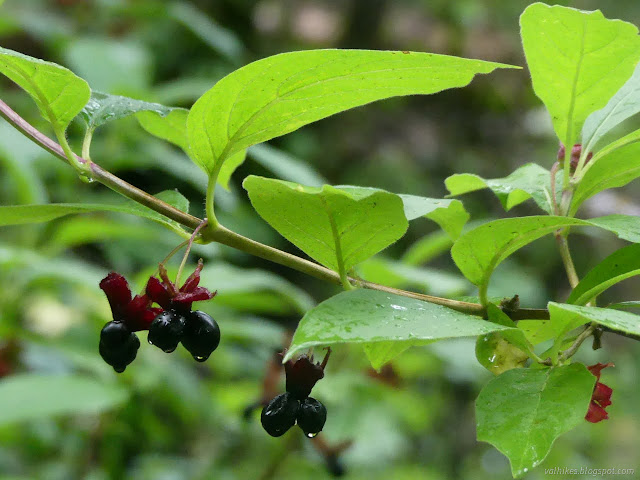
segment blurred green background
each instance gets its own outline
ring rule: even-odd
[[[336,347],[325,376],[313,392],[329,409],[328,425],[314,443],[296,429],[276,440],[261,430],[258,409],[245,421],[242,411],[260,398],[268,363],[307,308],[337,292],[337,288],[222,246],[196,247],[192,259],[205,258],[204,285],[220,294],[201,308],[214,315],[222,328],[222,345],[205,364],[196,364],[182,347],[169,356],[143,342],[136,361],[119,376],[97,354],[98,333],[111,314],[97,282],[113,269],[127,276],[135,293],[180,238],[149,221],[115,214],[90,214],[43,224],[0,229],[0,436],[0,480],[139,479],[331,479],[324,450],[352,441],[339,457],[349,479],[510,479],[508,461],[491,446],[475,442],[474,398],[491,376],[474,359],[474,340],[441,343],[405,352],[379,375],[373,375],[360,348]],[[478,0],[228,0],[208,1],[111,0],[6,0],[0,9],[0,46],[65,65],[101,91],[187,108],[223,75],[255,59],[290,50],[339,47],[427,51],[525,65],[518,33],[518,16],[530,2]],[[252,211],[240,182],[250,173],[309,183],[355,184],[432,197],[445,196],[443,180],[452,173],[473,172],[487,178],[502,177],[528,161],[551,167],[557,150],[546,112],[533,94],[526,71],[511,70],[477,78],[469,87],[432,96],[394,99],[346,112],[250,150],[248,159],[233,176],[229,192],[220,190],[217,200],[221,223],[254,239],[297,253]],[[609,421],[583,425],[558,440],[546,462],[526,478],[539,479],[547,467],[634,468],[640,473],[639,343],[605,334],[601,351],[584,346],[577,358],[586,363],[614,361],[617,367],[603,372],[603,381],[614,389]],[[206,178],[179,150],[147,135],[131,117],[99,129],[92,147],[92,159],[150,194],[175,188],[191,200],[191,213],[202,216]],[[36,147],[0,120],[0,205],[58,202],[119,202],[118,195],[99,185],[80,183],[73,170]],[[443,236],[427,221],[414,223],[404,239],[361,267],[361,275],[383,283],[441,295],[475,295],[471,285],[455,271]],[[569,288],[551,237],[525,248],[497,270],[489,295],[521,297],[523,306],[541,307],[550,299],[565,300]],[[578,236],[569,239],[581,274],[623,244],[609,236]],[[640,212],[639,198],[633,186],[600,195],[581,212],[584,216]],[[634,0],[601,1],[558,2],[583,9],[601,8],[606,16],[640,24],[640,4]],[[51,134],[27,95],[2,78],[0,97],[45,133]],[[463,199],[474,221],[505,216],[495,196],[480,191]],[[638,282],[629,281],[604,295],[602,301],[637,300]],[[76,121],[68,133],[77,152],[83,127]],[[539,214],[529,201],[506,216]],[[424,249],[403,257],[418,242]]]

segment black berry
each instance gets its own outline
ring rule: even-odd
[[[340,459],[334,454],[329,454],[326,459],[327,468],[330,474],[334,477],[342,477],[346,473],[343,465]]]
[[[159,348],[168,353],[173,352],[182,338],[186,322],[184,317],[172,311],[164,311],[155,317],[149,328],[148,341]]]
[[[307,437],[314,437],[322,430],[326,421],[327,413],[326,407],[320,402],[313,398],[309,397],[300,401],[300,408],[298,412],[297,419],[298,426],[301,428]]]
[[[188,314],[186,318],[186,325],[181,342],[186,349],[190,352],[194,359],[201,362],[205,361],[218,346],[220,342],[220,330],[216,321],[209,315],[201,311],[193,311]]]
[[[102,328],[99,341],[109,348],[116,348],[122,346],[129,337],[130,332],[124,323],[119,321],[110,321]]]
[[[140,346],[140,342],[137,336],[133,333],[129,333],[127,338],[119,345],[108,345],[105,341],[100,341],[99,346],[99,352],[106,363],[113,367],[116,372],[122,373],[131,362],[136,358],[137,352]]]
[[[288,431],[295,423],[299,412],[300,406],[299,401],[292,396],[288,391],[275,397],[263,410],[261,416],[261,422],[263,427],[268,434],[274,437],[279,437]]]

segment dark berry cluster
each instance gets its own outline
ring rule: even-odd
[[[203,265],[200,260],[195,271],[179,289],[169,280],[164,267],[159,268],[162,281],[152,276],[147,283],[146,294],[165,310],[156,316],[149,328],[148,342],[168,353],[174,351],[180,341],[197,361],[205,361],[217,347],[220,342],[220,330],[216,321],[209,315],[201,311],[191,311],[193,301],[209,300],[215,295],[205,288],[198,286]]]
[[[140,342],[135,332],[145,330],[149,330],[148,341],[166,352],[173,352],[180,341],[196,360],[205,361],[220,343],[220,330],[215,320],[204,312],[191,310],[193,301],[210,300],[215,294],[205,288],[198,286],[203,265],[201,260],[196,268],[179,290],[168,278],[166,270],[161,265],[160,274],[162,281],[154,277],[150,277],[144,294],[133,297],[126,279],[122,275],[112,272],[100,282],[100,287],[105,293],[109,301],[113,316],[113,321],[107,323],[101,331],[99,349],[102,358],[120,374],[136,357]],[[151,306],[155,301],[161,308]]]
[[[324,370],[330,354],[330,349],[321,363],[314,363],[312,358],[305,355],[298,358],[295,362],[291,360],[285,363],[286,383],[286,392],[275,397],[264,408],[261,415],[261,423],[266,432],[273,437],[278,437],[284,434],[296,423],[309,438],[314,437],[322,430],[326,421],[327,413],[326,407],[319,401],[309,396],[313,387],[324,375]]]

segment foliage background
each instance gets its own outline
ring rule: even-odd
[[[220,292],[216,301],[206,307],[220,322],[224,342],[207,363],[199,365],[180,349],[170,356],[143,344],[137,361],[118,377],[97,354],[98,331],[109,318],[108,304],[96,284],[109,270],[118,270],[139,290],[156,265],[180,240],[174,235],[144,220],[110,214],[95,214],[63,219],[44,225],[5,228],[0,231],[0,344],[9,375],[0,381],[0,387],[15,374],[94,381],[105,389],[95,394],[115,399],[100,406],[90,391],[84,399],[55,380],[26,393],[44,405],[66,395],[72,406],[61,416],[33,407],[20,422],[10,420],[19,406],[10,398],[0,398],[0,479],[166,479],[329,478],[322,456],[297,430],[277,440],[263,433],[256,412],[248,423],[242,417],[243,409],[259,397],[266,363],[308,306],[339,291],[334,287],[223,247],[210,246],[196,250],[207,261],[205,285]],[[290,50],[338,47],[427,51],[525,65],[518,34],[518,16],[530,2],[390,0],[313,1],[273,0],[176,1],[126,0],[7,0],[0,8],[0,45],[65,65],[98,90],[187,108],[220,77],[255,59]],[[253,213],[240,183],[250,173],[310,183],[354,184],[434,197],[445,196],[443,180],[452,173],[471,172],[487,178],[502,177],[529,160],[550,167],[557,153],[547,115],[533,93],[525,69],[478,77],[470,86],[433,96],[392,99],[332,117],[272,142],[273,152],[255,149],[217,200],[222,223],[250,237],[287,250],[295,250]],[[330,416],[323,435],[330,444],[354,440],[342,457],[350,479],[510,478],[507,460],[490,446],[475,442],[473,400],[491,375],[476,363],[472,341],[455,341],[410,350],[394,361],[394,383],[372,375],[360,349],[339,348],[313,394],[327,404]],[[617,369],[604,371],[603,381],[615,389],[609,422],[586,424],[559,439],[547,461],[526,478],[544,478],[544,467],[639,468],[640,394],[634,383],[640,373],[640,345],[626,339],[606,334],[603,349],[593,353],[586,345],[578,358],[588,364],[613,360]],[[92,159],[150,193],[176,188],[190,199],[192,212],[202,216],[206,180],[181,152],[145,134],[132,118],[103,126],[93,143]],[[80,183],[72,169],[37,149],[4,122],[0,124],[0,205],[55,202],[114,202],[117,196],[105,188]],[[495,272],[490,296],[520,295],[524,306],[543,307],[548,299],[566,299],[568,284],[551,237],[522,250]],[[623,213],[639,215],[638,196],[634,186],[596,196],[584,212],[590,216]],[[582,274],[622,244],[610,238],[572,237],[578,271]],[[475,294],[467,285],[461,289],[451,260],[446,252],[428,262],[452,284],[430,280],[411,287],[427,292]],[[558,2],[583,9],[601,8],[606,16],[640,24],[640,5],[632,0],[604,1]],[[36,126],[48,131],[28,97],[3,78],[0,82],[1,97]],[[491,192],[480,192],[464,198],[473,220],[505,216]],[[383,253],[386,258],[397,258],[416,241],[436,230],[427,221],[414,224],[404,239]],[[607,299],[636,300],[637,282],[629,281],[607,293]],[[529,201],[506,216],[538,213]],[[70,128],[70,140],[77,148],[82,129],[78,123]]]

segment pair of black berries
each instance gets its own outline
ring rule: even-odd
[[[296,424],[300,427],[307,437],[311,438],[317,435],[323,428],[326,421],[327,413],[326,407],[319,401],[310,397],[299,399],[289,392],[286,392],[275,397],[263,410],[261,416],[261,422],[263,427],[268,434],[274,437],[278,437],[287,432],[290,428]]]
[[[275,397],[265,406],[261,414],[261,423],[266,432],[273,437],[281,436],[297,423],[307,437],[311,438],[317,435],[323,428],[326,421],[327,413],[326,407],[319,401],[309,396],[316,382],[324,377],[324,370],[330,355],[330,348],[321,363],[313,363],[313,357],[303,355],[295,361],[289,361],[285,363],[286,384],[286,392]]]
[[[206,361],[211,354],[218,346],[220,342],[220,330],[216,321],[207,313],[200,311],[191,311],[183,315],[176,311],[163,311],[156,316],[149,328],[148,342],[168,353],[173,352],[177,347],[178,343],[182,343],[185,348],[190,352],[194,359],[201,362]]]

